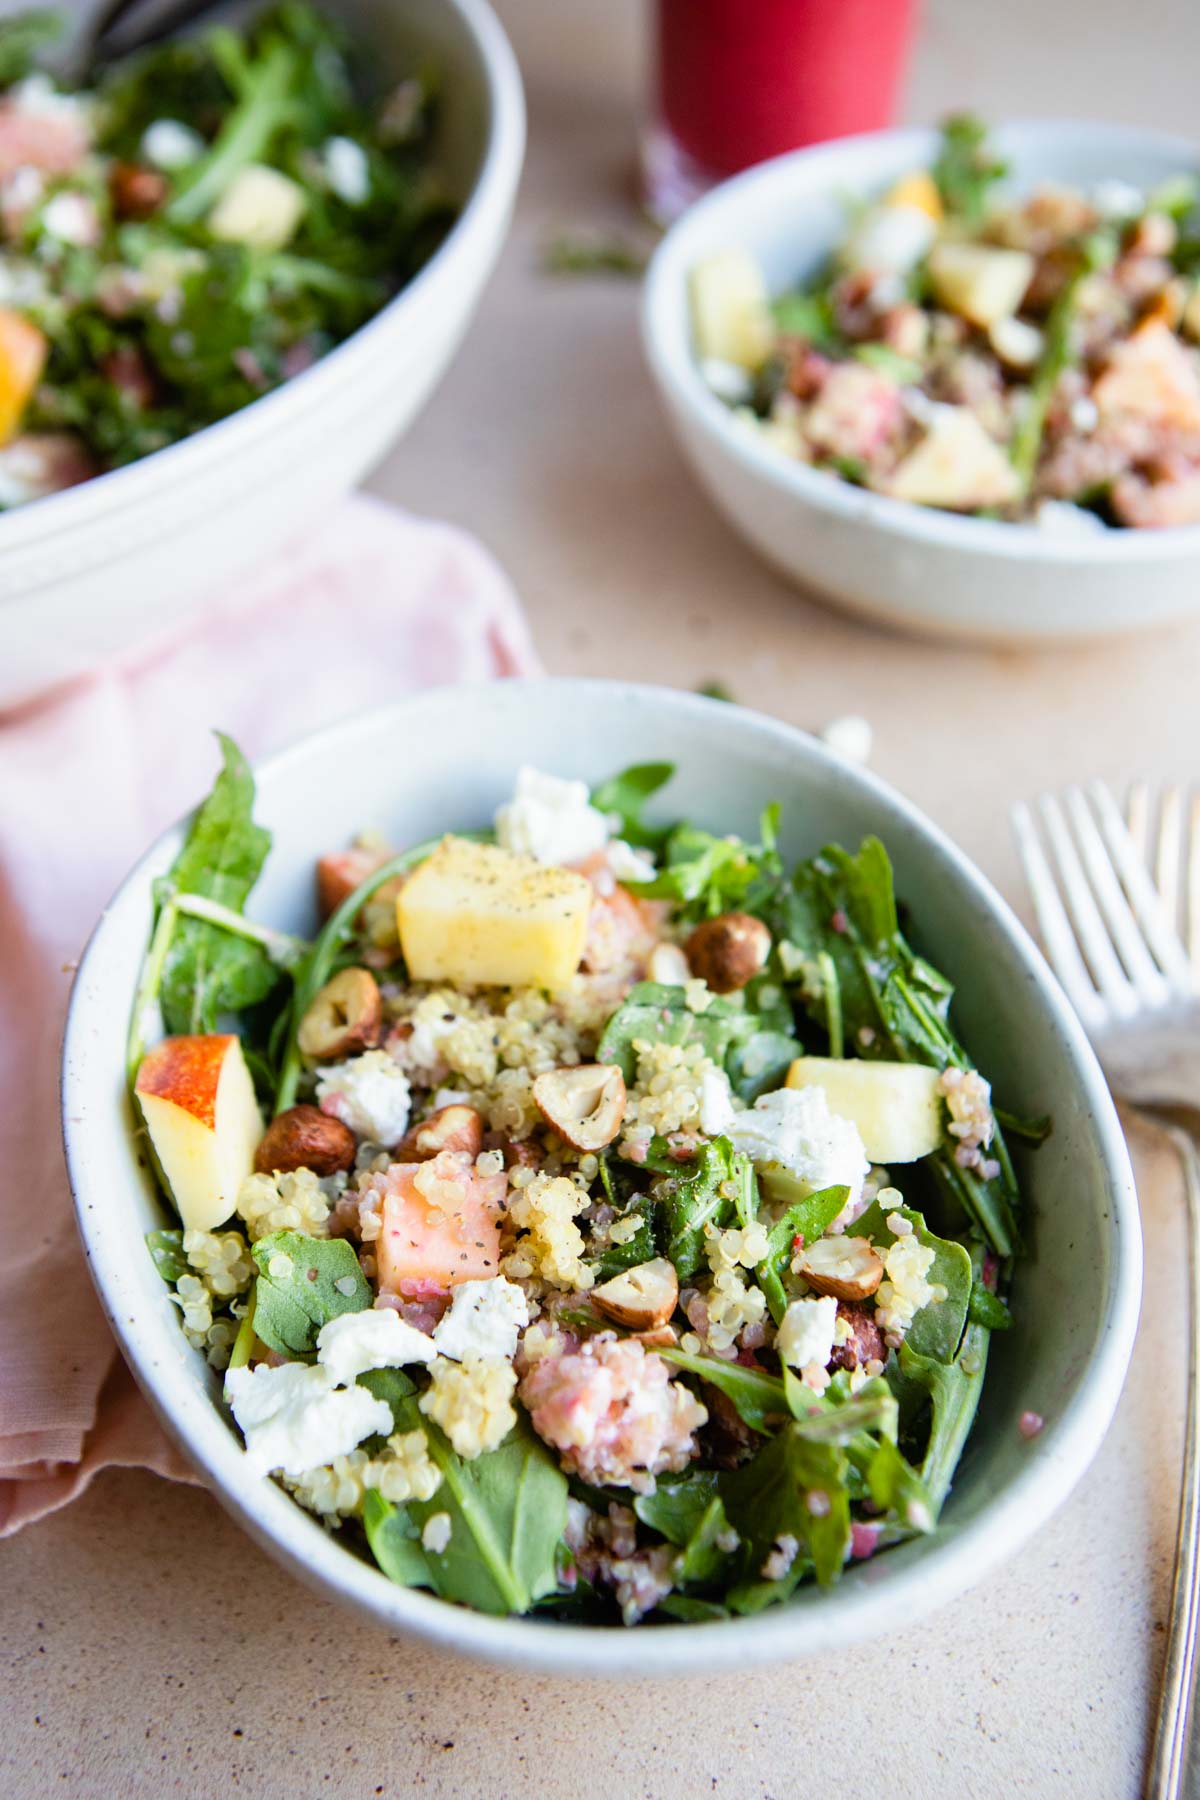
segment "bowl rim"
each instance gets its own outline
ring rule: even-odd
[[[844,185],[837,172],[848,157],[891,151],[924,165],[930,161],[940,136],[932,127],[906,127],[853,135],[790,152],[757,165],[719,184],[681,215],[656,248],[646,271],[641,310],[641,330],[644,356],[667,400],[697,428],[767,485],[810,506],[893,537],[1009,561],[1071,567],[1113,563],[1171,562],[1200,554],[1200,524],[1152,529],[1123,529],[1061,537],[1027,524],[977,519],[872,492],[787,457],[739,426],[732,411],[713,394],[701,377],[686,333],[676,326],[679,290],[695,257],[691,245],[713,215],[732,208],[748,195],[777,186],[783,199],[801,176],[802,195],[822,186],[827,197],[836,197]],[[1111,143],[1115,159],[1122,150],[1159,153],[1180,169],[1200,173],[1200,142],[1151,128],[1074,119],[1016,118],[994,128],[992,141],[1015,154],[1036,141],[1062,153],[1074,146]]]
[[[954,1535],[930,1541],[910,1563],[904,1545],[888,1554],[886,1578],[743,1619],[642,1631],[482,1615],[393,1583],[330,1536],[269,1478],[247,1481],[243,1450],[215,1402],[199,1410],[181,1406],[179,1363],[159,1365],[155,1340],[177,1344],[178,1321],[144,1305],[130,1275],[129,1247],[104,1204],[110,1175],[88,1149],[92,1112],[111,1123],[112,1092],[88,1089],[89,1040],[96,1035],[90,976],[106,962],[108,921],[116,907],[149,897],[149,883],[175,853],[187,818],[164,830],[124,878],[88,940],[72,988],[64,1037],[61,1083],[63,1144],[76,1218],[91,1278],[118,1343],[154,1411],[224,1506],[274,1558],[328,1597],[340,1599],[385,1630],[406,1632],[471,1658],[552,1674],[619,1676],[711,1673],[837,1650],[894,1629],[977,1584],[1024,1543],[1066,1499],[1100,1447],[1120,1395],[1139,1318],[1142,1238],[1128,1149],[1105,1079],[1076,1015],[1025,928],[980,871],[926,815],[877,776],[850,765],[800,729],[736,705],[645,684],[586,678],[554,679],[573,709],[622,700],[660,709],[668,705],[703,737],[730,724],[744,741],[760,743],[788,765],[824,765],[881,806],[931,860],[961,882],[970,905],[989,917],[1010,956],[1035,991],[1073,1081],[1080,1087],[1108,1178],[1110,1285],[1094,1353],[1069,1404],[1045,1436],[1031,1441],[1026,1466]],[[420,715],[461,703],[463,686],[429,689],[309,734],[254,766],[259,780],[277,781],[332,741],[422,726]],[[545,702],[546,677],[500,683],[516,704]],[[492,684],[472,684],[482,704]]]
[[[47,539],[112,518],[144,502],[146,486],[155,481],[178,486],[213,466],[221,466],[238,448],[229,438],[236,431],[243,451],[273,432],[283,417],[309,414],[321,406],[331,386],[360,374],[380,338],[391,332],[434,291],[453,282],[461,257],[493,216],[507,209],[515,194],[524,154],[526,123],[524,93],[515,52],[489,0],[436,0],[444,10],[459,17],[478,55],[481,88],[486,98],[488,121],[486,140],[470,190],[447,235],[413,277],[366,322],[301,373],[220,420],[127,465],[103,472],[77,485],[0,514],[0,554],[25,550]]]

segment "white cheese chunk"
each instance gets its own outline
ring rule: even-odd
[[[403,1319],[391,1308],[368,1309],[343,1314],[324,1324],[317,1337],[318,1362],[338,1385],[351,1385],[360,1373],[379,1368],[399,1368],[409,1364],[429,1364],[437,1353],[433,1340]]]
[[[205,149],[204,139],[192,128],[175,119],[165,118],[153,121],[143,133],[140,145],[141,154],[147,162],[161,171],[169,173],[187,167],[201,156]]]
[[[335,1388],[329,1371],[319,1365],[287,1363],[280,1366],[230,1369],[226,1374],[225,1395],[245,1439],[247,1459],[255,1473],[266,1474],[277,1470],[297,1476],[349,1453],[366,1437],[392,1431],[392,1409],[362,1387]]]
[[[864,767],[869,761],[873,745],[873,731],[868,720],[858,715],[849,715],[832,720],[822,731],[821,737],[828,747],[846,760]]]
[[[870,1167],[859,1132],[853,1122],[830,1112],[826,1094],[818,1087],[782,1089],[761,1096],[753,1108],[737,1113],[725,1132],[736,1148],[748,1155],[761,1169],[781,1169],[809,1194],[831,1186],[846,1186],[850,1191],[845,1214],[851,1217],[861,1201],[863,1184]]]
[[[498,809],[494,820],[499,846],[516,854],[528,856],[545,865],[560,866],[578,864],[605,847],[609,835],[607,817],[591,805],[587,785],[579,780],[563,779],[526,766],[519,770],[513,799]]]
[[[735,1115],[730,1084],[724,1072],[711,1064],[701,1071],[699,1119],[701,1129],[707,1136],[714,1137],[725,1134],[733,1122]]]
[[[326,179],[332,191],[348,205],[362,206],[368,198],[370,189],[370,175],[368,159],[362,146],[352,139],[339,136],[328,140],[324,147],[323,160]]]
[[[386,1052],[375,1050],[323,1070],[317,1080],[317,1099],[322,1110],[341,1121],[359,1136],[388,1147],[395,1145],[407,1130],[411,1107],[410,1085],[404,1072]]]
[[[837,1317],[837,1300],[830,1296],[797,1299],[788,1306],[779,1327],[775,1347],[781,1358],[792,1367],[801,1370],[813,1364],[825,1368],[833,1351]]]
[[[516,1352],[520,1329],[529,1323],[528,1301],[522,1289],[502,1276],[488,1279],[466,1281],[455,1285],[451,1306],[433,1332],[433,1342],[438,1353],[453,1361],[493,1359],[510,1361]]]

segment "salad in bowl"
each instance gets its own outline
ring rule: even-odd
[[[1022,1245],[1022,1202],[1008,1141],[1041,1141],[1049,1124],[1005,1116],[952,1024],[953,988],[902,929],[888,853],[878,838],[785,861],[769,792],[753,839],[729,832],[724,818],[670,818],[671,762],[642,762],[594,785],[527,765],[490,822],[454,808],[427,841],[399,851],[376,836],[310,846],[321,927],[307,938],[258,923],[245,910],[271,849],[247,764],[226,739],[221,774],[156,887],[153,925],[133,1006],[127,1065],[140,1143],[176,1216],[129,1250],[156,1263],[190,1344],[217,1374],[250,1482],[276,1482],[353,1556],[373,1560],[391,1581],[485,1613],[597,1625],[701,1623],[757,1613],[935,1531],[976,1416],[992,1336],[1013,1324],[1005,1298]],[[1032,1441],[1042,1420],[1028,1410],[1019,1428]]]
[[[60,22],[47,13],[17,17],[0,26],[0,510],[44,497],[191,436],[302,373],[381,310],[433,254],[455,215],[429,154],[438,71],[414,66],[401,81],[373,79],[363,45],[329,13],[299,0],[280,0],[239,27],[225,24],[150,48],[102,72],[91,86],[76,92],[37,67],[39,51]]]
[[[910,168],[879,192],[851,195],[840,240],[803,281],[770,290],[760,260],[742,246],[710,250],[691,269],[692,340],[701,375],[750,433],[776,453],[897,501],[1084,538],[1115,528],[1160,528],[1200,524],[1200,185],[1191,171],[1151,183],[1041,179],[1021,189],[1007,183],[1008,165],[977,120],[962,115],[947,122],[931,166]]]

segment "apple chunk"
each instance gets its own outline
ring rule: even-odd
[[[150,1050],[139,1066],[135,1091],[161,1169],[185,1229],[212,1230],[231,1217],[243,1181],[253,1172],[255,1151],[264,1130],[252,1082],[237,1035],[210,1034],[167,1038]]]
[[[870,1161],[884,1165],[917,1161],[938,1149],[944,1138],[944,1106],[939,1087],[939,1071],[926,1065],[878,1060],[842,1060],[808,1057],[792,1062],[785,1084],[794,1089],[817,1085],[824,1089],[830,1111],[855,1123]]]

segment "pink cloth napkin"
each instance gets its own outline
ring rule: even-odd
[[[152,837],[206,793],[218,764],[211,728],[226,729],[253,758],[340,717],[424,686],[534,672],[538,664],[522,614],[505,576],[479,545],[452,528],[411,518],[358,495],[318,529],[201,615],[88,677],[0,719],[0,1331],[0,1536],[68,1502],[105,1465],[139,1465],[185,1481],[190,1469],[154,1422],[107,1329],[78,1248],[60,1147],[57,1094],[58,1058],[71,969],[102,906]]]

